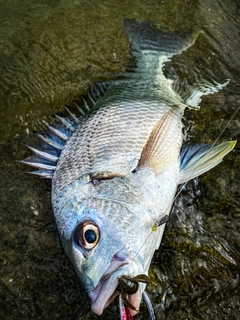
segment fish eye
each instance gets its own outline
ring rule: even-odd
[[[76,244],[83,248],[87,250],[91,250],[92,249],[96,246],[99,241],[100,237],[100,233],[99,228],[93,221],[84,221],[77,226],[74,232],[74,233],[73,237]]]

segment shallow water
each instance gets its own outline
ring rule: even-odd
[[[50,202],[50,182],[36,179],[24,174],[25,169],[15,160],[25,158],[28,154],[21,143],[35,141],[31,131],[41,129],[41,119],[51,120],[51,116],[82,94],[93,81],[106,79],[111,74],[124,70],[130,58],[130,47],[123,30],[123,19],[128,18],[157,21],[166,29],[203,30],[194,46],[166,65],[165,73],[171,75],[173,68],[181,79],[186,78],[192,83],[201,76],[221,83],[230,78],[230,84],[217,94],[203,98],[200,111],[186,111],[186,122],[189,138],[195,142],[212,143],[219,137],[219,141],[237,139],[240,133],[240,115],[236,112],[240,105],[240,4],[239,0],[179,1],[144,1],[76,0],[28,1],[6,0],[1,2],[0,19],[0,154],[1,158],[0,177],[0,265],[1,271],[0,290],[0,319],[118,319],[118,308],[117,303],[106,310],[102,317],[94,316],[90,311],[90,303],[60,245]],[[239,204],[240,156],[238,143],[234,151],[227,156],[219,166],[197,179],[188,183],[177,199],[160,248],[155,255],[150,273],[158,284],[157,288],[148,287],[159,319],[240,319],[240,277],[239,273],[240,259],[240,215]],[[143,304],[138,319],[147,319]]]

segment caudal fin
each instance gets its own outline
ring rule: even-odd
[[[139,22],[133,19],[126,19],[124,22],[124,30],[127,35],[129,40],[132,45],[132,54],[135,58],[137,67],[135,71],[137,73],[154,74],[159,73],[163,74],[162,69],[164,63],[170,59],[173,55],[178,54],[185,50],[193,44],[196,38],[193,33],[184,32],[180,31],[175,32],[159,30],[153,23],[144,21]]]

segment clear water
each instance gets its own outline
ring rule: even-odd
[[[0,288],[0,318],[4,320],[26,319],[118,319],[119,315],[117,303],[108,308],[100,318],[90,313],[90,303],[60,245],[50,202],[50,183],[32,178],[24,173],[25,169],[15,161],[29,155],[22,145],[23,141],[34,143],[32,131],[41,129],[41,119],[51,120],[51,116],[84,92],[93,81],[103,80],[110,74],[124,70],[130,56],[130,48],[122,27],[124,18],[158,21],[165,29],[203,30],[194,46],[180,56],[176,56],[165,68],[166,75],[174,68],[180,78],[186,78],[193,83],[199,76],[220,82],[230,79],[230,84],[223,90],[215,95],[204,97],[201,104],[201,110],[196,112],[187,111],[185,120],[191,140],[195,142],[213,142],[221,134],[219,141],[237,139],[240,133],[240,115],[236,112],[240,105],[240,0],[184,0],[150,1],[78,0],[38,0],[32,1],[0,0],[0,139],[0,269],[1,273]],[[239,206],[240,156],[238,143],[234,151],[226,157],[222,164],[200,178],[188,183],[176,201],[161,247],[156,253],[150,272],[159,286],[148,288],[156,309],[158,319],[240,319],[240,274],[240,211]],[[144,304],[137,319],[147,319]]]

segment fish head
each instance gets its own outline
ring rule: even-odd
[[[146,214],[142,222],[137,213],[140,209],[138,206],[126,207],[122,201],[117,202],[107,199],[92,197],[79,200],[79,192],[76,190],[70,190],[61,200],[61,204],[58,208],[56,216],[62,242],[66,253],[70,259],[83,286],[87,292],[91,300],[92,304],[91,308],[94,313],[101,315],[103,311],[119,294],[118,288],[119,284],[119,279],[122,275],[126,275],[132,278],[140,274],[148,274],[149,267],[155,248],[157,240],[157,235],[153,236],[151,231],[152,223]],[[138,311],[145,284],[139,282],[136,294],[127,294],[128,300]],[[133,315],[137,312],[132,310]],[[143,223],[143,227],[139,226]]]

